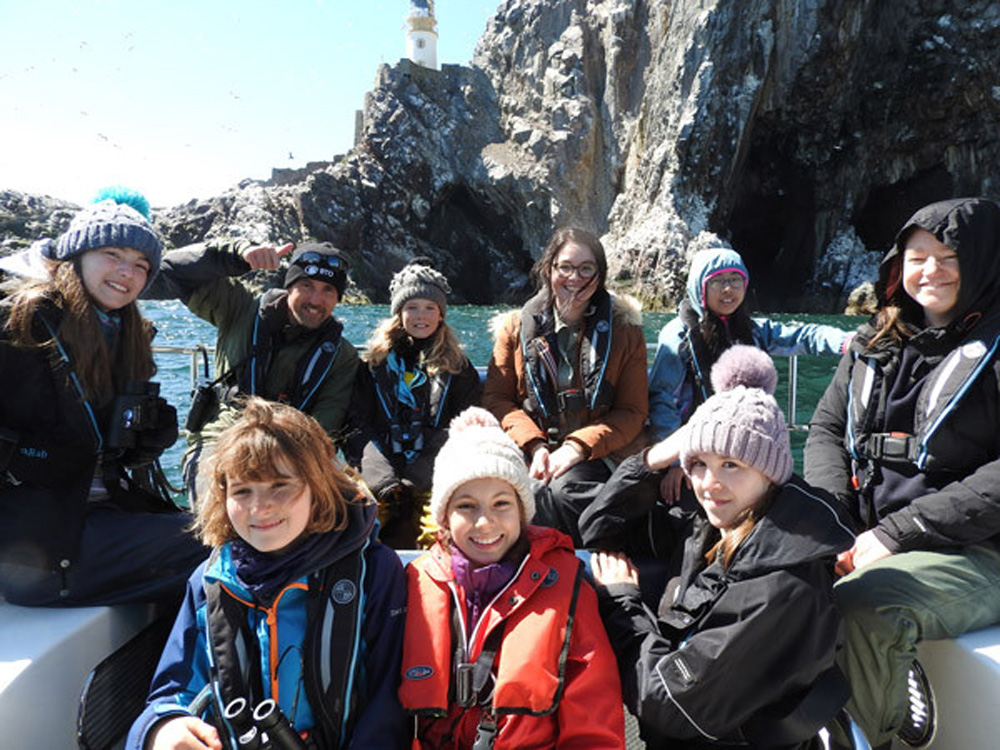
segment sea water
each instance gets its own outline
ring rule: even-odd
[[[189,312],[180,302],[142,301],[143,314],[158,328],[154,345],[191,348],[200,345],[211,347],[215,344],[215,329]],[[474,364],[485,366],[491,357],[493,339],[490,324],[492,318],[510,308],[475,306],[449,306],[446,318]],[[183,425],[190,402],[193,367],[200,377],[205,361],[201,355],[157,353],[157,381],[161,383],[161,395],[178,410],[179,421]],[[835,371],[838,358],[802,356],[798,358],[797,394],[794,420],[800,425],[807,424],[815,406]],[[339,305],[334,314],[344,325],[344,337],[357,346],[363,346],[379,322],[390,314],[388,305]],[[862,319],[853,317],[789,314],[769,316],[783,322],[823,323],[847,330],[855,328]],[[651,365],[659,330],[675,316],[671,313],[645,313],[642,319]],[[180,483],[179,467],[185,441],[182,436],[172,449],[163,455],[162,464],[168,477],[177,487]],[[778,356],[775,361],[779,374],[779,383],[775,396],[787,415],[791,412],[788,399],[788,359]],[[794,429],[791,436],[797,471],[801,471],[801,451],[805,436],[804,430]],[[208,356],[209,373],[213,363]]]

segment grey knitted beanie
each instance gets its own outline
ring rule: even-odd
[[[470,407],[453,419],[449,427],[449,436],[435,459],[430,509],[437,524],[444,529],[449,500],[456,489],[467,481],[490,477],[505,480],[513,486],[523,505],[525,522],[529,524],[535,514],[535,500],[523,452],[505,432],[491,413],[479,407]]]
[[[783,414],[772,394],[777,382],[777,374],[772,361],[766,353],[752,346],[736,345],[721,354],[710,374],[716,392],[698,408],[684,427],[685,432],[680,459],[685,473],[690,475],[694,457],[700,454],[712,454],[732,457],[760,471],[776,484],[783,485],[791,477],[793,466],[788,432]]]
[[[396,315],[410,299],[419,298],[428,299],[436,303],[440,309],[442,316],[446,313],[447,295],[452,291],[445,276],[430,266],[427,259],[419,258],[412,261],[393,276],[389,288],[391,300],[391,314]]]
[[[153,227],[146,217],[130,205],[110,199],[105,199],[84,208],[72,219],[68,229],[60,238],[50,255],[55,260],[64,261],[72,259],[90,250],[106,247],[127,247],[143,253],[149,260],[151,267],[146,286],[150,283],[159,271],[162,248],[162,244]]]

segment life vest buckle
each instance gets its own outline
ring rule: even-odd
[[[586,398],[584,392],[578,389],[567,389],[556,394],[557,403],[560,411],[571,411],[582,410],[586,408]]]
[[[881,462],[892,463],[899,463],[914,462],[919,454],[919,443],[916,436],[901,432],[889,432],[887,433],[874,433],[869,436],[866,453],[868,458]]]

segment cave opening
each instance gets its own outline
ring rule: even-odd
[[[954,197],[954,181],[950,173],[942,166],[938,165],[890,185],[872,187],[864,200],[860,203],[850,219],[858,236],[869,251],[886,252],[891,246],[897,232],[903,224],[916,210],[929,203]]]
[[[465,186],[456,186],[433,206],[426,220],[428,231],[426,239],[430,244],[448,251],[456,264],[455,268],[441,269],[447,274],[454,293],[467,303],[481,305],[520,301],[527,295],[532,261],[511,218],[497,210],[480,196],[476,195]],[[498,257],[510,259],[516,270],[525,274],[523,282],[512,286],[509,279],[496,272],[495,261]]]
[[[726,237],[743,258],[751,277],[751,309],[774,312],[788,311],[807,312],[822,310],[825,302],[806,292],[812,276],[816,241],[815,223],[816,213],[814,184],[795,163],[782,139],[774,138],[751,148],[731,202],[732,207],[723,227],[714,231]]]

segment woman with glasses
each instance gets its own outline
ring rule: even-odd
[[[520,310],[505,315],[496,332],[494,350],[484,387],[483,405],[491,411],[530,459],[530,474],[538,481],[536,524],[556,527],[570,534],[579,546],[578,517],[611,475],[619,460],[644,448],[646,441],[644,426],[648,409],[646,354],[639,304],[630,298],[609,293],[605,287],[607,264],[604,250],[597,236],[580,228],[565,228],[556,232],[533,269],[537,292]]]
[[[651,437],[658,442],[673,434],[713,392],[709,376],[712,366],[722,352],[737,343],[756,346],[772,355],[810,354],[841,354],[849,334],[833,326],[810,324],[784,324],[761,317],[751,318],[744,302],[749,281],[748,271],[740,255],[730,248],[711,248],[694,254],[688,276],[686,297],[679,305],[677,317],[660,331],[656,356],[650,375],[649,401]],[[672,502],[678,498],[683,481],[683,471],[676,465],[666,469],[661,488],[664,498]]]

